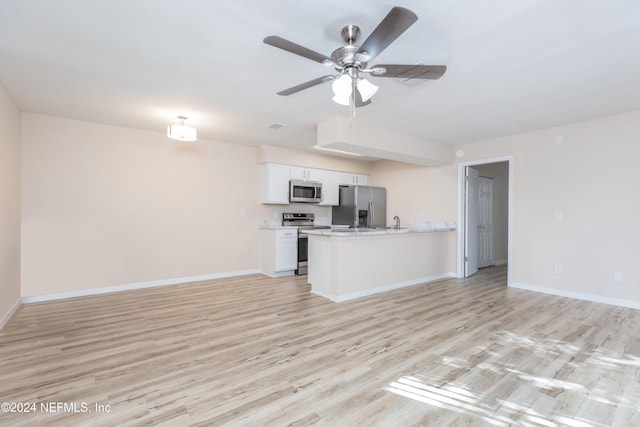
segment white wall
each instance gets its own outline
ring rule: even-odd
[[[162,133],[136,130],[34,114],[22,115],[23,154],[22,161],[23,200],[22,205],[22,296],[33,296],[144,282],[259,269],[258,246],[258,228],[260,220],[268,216],[270,211],[258,203],[259,175],[255,148],[203,140],[193,143],[176,142]]]
[[[455,165],[451,165],[439,167],[428,167],[390,161],[378,161],[373,163],[372,170],[372,185],[387,187],[387,224],[393,224],[393,216],[399,216],[403,227],[414,227],[417,221],[456,221],[457,210],[457,203],[456,182],[457,178]]]
[[[640,307],[640,269],[638,243],[640,239],[640,200],[636,186],[637,163],[640,158],[640,111],[626,114],[458,146],[466,154],[453,165],[431,168],[384,161],[373,163],[372,172],[373,183],[389,187],[387,222],[397,213],[409,225],[415,222],[417,212],[424,212],[427,220],[456,220],[458,190],[457,163],[513,156],[513,207],[511,285],[547,292],[636,307]],[[563,212],[563,221],[554,220],[554,212]],[[616,272],[622,273],[622,283],[613,279]],[[556,265],[562,266],[562,275],[553,272]],[[562,135],[562,144],[556,144],[556,135]]]
[[[631,113],[459,146],[465,153],[462,162],[513,155],[513,261],[511,267],[513,285],[555,293],[576,296],[637,306],[640,302],[640,269],[638,261],[640,234],[640,200],[636,186],[637,163],[640,156],[640,111]],[[554,212],[562,212],[563,221],[554,220]],[[622,283],[614,280],[614,272],[622,273]],[[553,273],[556,265],[562,266],[562,274]],[[556,143],[556,135],[562,135],[562,143]]]
[[[259,269],[258,232],[260,221],[305,207],[259,205],[260,163],[266,161],[296,164],[304,166],[369,173],[370,163],[266,146],[260,148],[203,140],[193,143],[178,142],[168,139],[164,133],[143,131],[30,113],[22,113],[22,182],[22,296],[35,296],[82,291],[90,289],[220,274],[241,273]],[[317,217],[328,217],[328,207],[318,207]]]
[[[0,85],[0,327],[1,327],[20,298],[20,113],[4,89]]]
[[[272,208],[258,204],[259,170],[255,148],[209,141],[186,145],[168,139],[162,134],[31,114],[22,114],[22,295],[40,295],[123,284],[255,269],[259,266],[257,246],[259,220],[272,217]],[[640,271],[636,259],[640,237],[640,200],[635,196],[635,162],[640,156],[640,112],[633,113],[464,145],[465,154],[458,163],[513,155],[513,258],[511,268],[513,283],[551,292],[581,294],[615,300],[640,302]],[[382,160],[371,165],[372,184],[388,187],[388,222],[398,214],[406,227],[420,220],[457,220],[457,164],[430,168]],[[10,240],[3,239],[3,262],[21,246],[16,226],[19,209],[4,202],[18,198],[17,183],[0,190],[4,205],[9,211],[8,222],[0,225]],[[2,159],[17,158],[19,114],[4,96],[0,119],[10,124],[2,127]],[[450,244],[447,262],[455,264],[455,244]],[[16,285],[2,285],[2,292],[15,293]],[[20,274],[9,271],[10,283],[16,283]],[[555,211],[563,211],[564,221],[554,221]],[[554,265],[563,265],[563,275],[554,274]],[[8,162],[8,169],[19,170],[18,161]],[[622,273],[622,282],[614,281],[614,272]],[[563,144],[556,144],[556,134],[563,134]],[[327,162],[319,161],[307,166],[320,167]],[[243,182],[243,193],[234,191]]]

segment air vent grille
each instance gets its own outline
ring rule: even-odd
[[[277,130],[285,126],[287,126],[286,125],[282,123],[278,123],[274,122],[269,125],[268,128],[269,129]]]

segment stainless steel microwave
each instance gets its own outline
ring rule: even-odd
[[[290,183],[289,202],[307,203],[319,203],[322,199],[322,183],[309,181],[291,180]]]

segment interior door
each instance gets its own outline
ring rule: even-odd
[[[495,265],[493,242],[493,179],[484,177],[479,177],[479,215],[478,219],[479,243],[479,250],[478,267],[481,268]]]
[[[465,250],[464,277],[468,277],[474,274],[478,271],[479,227],[479,171],[471,167],[467,166],[465,169]]]

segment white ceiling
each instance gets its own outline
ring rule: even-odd
[[[375,0],[229,0],[0,0],[0,82],[21,110],[161,132],[181,114],[189,117],[188,124],[198,127],[200,138],[254,145],[265,143],[300,148],[312,147],[316,141],[316,124],[333,116],[348,116],[348,109],[332,102],[329,82],[287,97],[275,95],[281,90],[332,72],[330,68],[262,43],[264,36],[277,35],[326,55],[341,45],[340,28],[349,23],[361,26],[363,41],[394,5],[410,8],[420,19],[371,63],[443,64],[449,68],[443,78],[411,87],[395,79],[371,78],[380,88],[371,105],[357,110],[357,121],[453,145],[640,109],[640,0],[422,0],[386,2]],[[287,125],[276,131],[267,127],[275,122]]]

